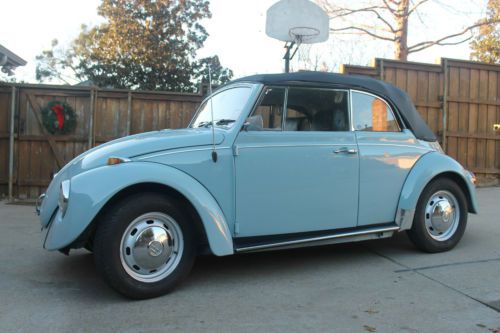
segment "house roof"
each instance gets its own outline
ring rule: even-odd
[[[23,59],[2,45],[0,43],[0,67],[2,67],[2,70],[7,73],[11,73],[12,69],[16,68],[17,67],[26,65],[27,62]]]
[[[339,74],[322,72],[305,71],[303,72],[272,74],[262,74],[244,77],[231,82],[256,82],[268,85],[280,85],[295,86],[293,85],[326,86],[336,88],[353,88],[369,92],[384,98],[391,104],[391,107],[397,110],[403,121],[405,126],[411,130],[418,139],[429,141],[436,141],[436,137],[419,114],[409,96],[401,89],[389,83],[364,76]]]

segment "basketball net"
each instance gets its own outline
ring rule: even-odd
[[[289,30],[289,36],[294,39],[295,43],[299,45],[312,39],[320,34],[320,32],[318,29],[310,27],[295,27],[290,29]]]

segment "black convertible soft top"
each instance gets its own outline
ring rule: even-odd
[[[395,86],[385,82],[364,76],[339,74],[322,72],[308,72],[302,72],[275,74],[262,74],[244,77],[231,82],[256,82],[268,85],[285,85],[289,86],[298,85],[326,86],[342,88],[352,88],[366,91],[381,96],[390,103],[392,108],[397,110],[403,121],[405,126],[412,131],[417,138],[426,141],[436,141],[436,137],[421,117],[410,98],[404,91]]]

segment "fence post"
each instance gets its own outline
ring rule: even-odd
[[[93,135],[94,115],[94,110],[95,102],[94,104],[95,96],[94,89],[92,86],[90,93],[90,111],[89,120],[88,145],[88,149],[91,149],[93,145],[92,143]]]
[[[384,81],[384,66],[383,59],[380,59],[379,62],[379,70],[380,80]]]
[[[442,139],[443,149],[446,154],[447,152],[447,120],[448,98],[448,87],[449,83],[448,72],[448,61],[445,57],[445,59],[443,59],[444,73],[443,83],[444,85],[442,102],[443,104],[442,111],[443,109],[443,119],[442,117],[443,124]]]
[[[14,134],[15,136],[14,129],[15,116],[16,102],[16,88],[13,84],[11,94],[11,108],[10,118],[9,141],[9,169],[8,190],[8,194],[9,202],[13,202],[13,192],[14,170]]]
[[[126,134],[127,136],[130,135],[131,125],[131,120],[132,102],[132,95],[131,91],[128,91],[127,108],[127,115]]]

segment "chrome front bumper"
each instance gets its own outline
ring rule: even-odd
[[[43,192],[36,200],[36,204],[35,209],[38,216],[40,215],[41,206],[44,198],[45,198],[46,194],[44,193]]]

